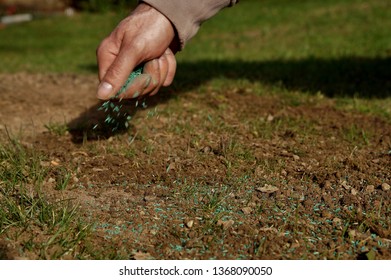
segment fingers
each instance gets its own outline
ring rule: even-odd
[[[151,81],[151,76],[148,74],[142,74],[138,76],[130,83],[131,84],[126,85],[122,92],[118,97],[120,99],[127,99],[136,98],[143,95],[147,87],[150,85]]]
[[[167,50],[161,57],[157,58],[145,63],[144,67],[143,74],[139,76],[129,85],[124,90],[122,94],[117,98],[125,98],[123,99],[135,98],[146,95],[153,95],[157,93],[162,86],[169,86],[173,81],[175,75],[177,62],[174,55],[171,50]]]
[[[171,85],[174,79],[176,71],[177,64],[176,59],[174,53],[170,50],[172,49],[168,48],[165,53],[165,54],[167,61],[168,67],[167,74],[163,83],[162,86],[166,87],[167,86]]]
[[[143,72],[150,74],[152,78],[150,86],[146,88],[145,92],[152,96],[158,92],[161,87],[165,87],[170,85],[173,81],[175,75],[176,69],[176,60],[174,55],[170,49],[167,49],[165,53],[158,59],[156,64],[156,62],[151,63],[151,71],[147,66]]]
[[[146,94],[154,95],[160,88],[162,84],[161,82],[162,78],[166,78],[164,77],[167,72],[167,68],[168,68],[166,59],[162,57],[159,58],[148,62],[147,62],[144,67],[144,73],[148,73],[151,77],[151,81],[148,87],[147,87],[144,92],[144,96]]]
[[[97,55],[99,71],[99,78],[101,82],[98,88],[97,92],[97,96],[99,99],[106,100],[116,95],[116,94],[124,84],[132,70],[136,66],[135,62],[129,54],[125,51],[120,50],[118,54],[114,51],[116,48],[115,41],[111,40],[107,40],[102,42],[101,46],[97,49]]]

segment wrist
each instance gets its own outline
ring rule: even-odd
[[[165,15],[155,8],[147,3],[143,1],[139,1],[139,3],[135,10],[132,12],[135,13],[142,12],[151,13],[160,23],[164,30],[165,34],[171,38],[171,42],[169,46],[169,47],[173,52],[174,54],[180,50],[181,48],[180,41],[177,30],[176,29],[174,25],[169,18],[168,19]]]

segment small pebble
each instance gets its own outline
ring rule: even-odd
[[[336,217],[336,218],[333,219],[333,223],[334,225],[338,225],[341,224],[342,220],[341,219]]]
[[[349,233],[349,235],[353,240],[357,235],[357,234],[356,230],[349,230],[348,235]]]
[[[50,183],[55,183],[56,181],[54,178],[50,177],[47,181],[47,183],[52,184]]]
[[[192,228],[194,224],[194,220],[190,220],[186,223],[186,227],[188,228]]]
[[[352,186],[348,185],[347,181],[343,180],[345,181],[342,181],[341,186],[347,190],[351,189],[351,187]]]
[[[54,160],[53,160],[50,162],[52,166],[59,166],[60,164],[58,161]]]
[[[50,165],[50,163],[49,162],[41,161],[40,164],[41,167],[49,167]]]
[[[235,221],[231,220],[226,221],[220,220],[217,222],[217,226],[220,226],[225,230],[229,229],[234,223],[234,222]]]
[[[149,202],[157,200],[157,197],[152,195],[148,195],[144,197],[144,200],[147,202]]]
[[[248,215],[252,213],[252,208],[250,207],[245,207],[240,210],[246,215]]]
[[[324,187],[327,188],[331,188],[332,187],[332,183],[328,180],[324,182]]]
[[[105,171],[105,169],[99,168],[95,168],[95,167],[91,170],[94,172],[100,172]]]
[[[366,193],[370,194],[374,192],[375,188],[375,186],[373,185],[368,185],[365,190]]]
[[[266,120],[268,121],[266,122],[272,122],[274,120],[274,116],[273,116],[269,114],[270,115],[268,115]]]
[[[389,191],[391,188],[391,186],[387,183],[382,183],[381,186],[382,190],[385,191]]]
[[[278,188],[271,185],[265,184],[264,187],[260,187],[255,189],[263,193],[273,193],[279,190],[278,189]]]
[[[326,219],[330,219],[332,216],[332,215],[329,211],[325,210],[323,211],[322,212],[322,217]]]
[[[359,206],[357,209],[357,216],[356,216],[358,220],[362,220],[363,218],[363,211],[361,207]]]

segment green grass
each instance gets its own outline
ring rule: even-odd
[[[95,50],[102,39],[110,33],[112,29],[121,19],[121,15],[109,14],[81,14],[73,17],[57,16],[36,19],[30,23],[26,23],[19,25],[9,26],[0,31],[1,36],[0,49],[0,55],[2,62],[0,68],[0,72],[15,72],[19,71],[36,72],[44,72],[89,73],[96,70],[96,66]]]
[[[49,132],[59,136],[63,136],[67,133],[68,129],[68,127],[66,123],[65,122],[63,123],[53,122],[49,122],[49,123],[45,125],[45,127]]]
[[[391,44],[387,31],[391,24],[388,18],[390,14],[389,5],[383,1],[372,1],[369,5],[367,1],[357,0],[341,1],[337,0],[313,1],[266,0],[264,1],[248,1],[240,3],[240,7],[225,11],[206,23],[201,30],[197,38],[188,45],[189,54],[184,54],[183,59],[188,61],[189,55],[193,60],[228,58],[250,61],[259,60],[275,60],[321,58],[329,59],[347,56],[386,57]],[[223,29],[231,32],[219,32]]]
[[[24,247],[24,254],[31,258],[48,259],[58,259],[69,255],[73,258],[82,258],[84,248],[81,243],[89,233],[89,224],[81,221],[78,212],[78,206],[71,201],[58,199],[54,201],[45,195],[45,181],[51,171],[49,167],[45,167],[41,165],[45,159],[34,151],[23,147],[16,139],[10,139],[8,144],[0,144],[0,234],[5,242],[15,245]],[[57,189],[65,189],[69,181],[69,173],[58,181]],[[0,252],[0,257],[5,259],[4,252]]]

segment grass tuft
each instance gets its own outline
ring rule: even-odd
[[[84,223],[80,218],[78,212],[78,206],[73,204],[71,200],[65,200],[50,198],[45,195],[45,179],[50,170],[42,165],[43,157],[35,152],[24,147],[16,140],[10,139],[8,145],[0,144],[0,235],[8,242],[14,243],[16,247],[22,248],[22,256],[27,258],[56,259],[66,256],[70,258],[82,258],[83,248],[81,241],[85,240],[89,233],[90,227],[88,223]],[[69,173],[65,173],[57,186],[58,189],[65,189],[69,182]],[[7,258],[21,257],[7,254]]]

